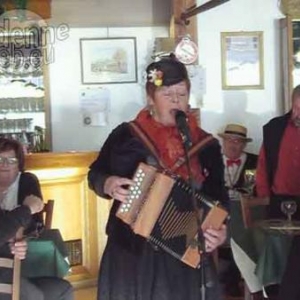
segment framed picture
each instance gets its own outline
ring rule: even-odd
[[[132,37],[128,37],[126,38],[86,38],[80,39],[81,67],[81,76],[82,84],[100,84],[123,83],[132,83],[137,82],[136,46],[136,38]]]
[[[222,85],[223,89],[264,89],[263,59],[263,32],[222,32],[221,35],[222,68]]]

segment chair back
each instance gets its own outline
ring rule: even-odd
[[[12,269],[12,279],[11,283],[0,283],[0,294],[6,294],[10,294],[12,300],[19,300],[20,298],[20,286],[21,266],[21,262],[18,258],[14,257],[15,258],[0,258],[0,266],[1,268],[5,268]],[[15,239],[18,240],[22,239],[23,235],[23,228],[20,228],[17,233]],[[1,299],[1,295],[0,296]]]
[[[44,219],[45,229],[51,229],[52,227],[53,210],[54,208],[54,201],[52,198],[45,203],[42,213],[43,211]]]
[[[241,207],[244,225],[245,228],[251,228],[254,224],[255,219],[253,215],[253,208],[259,208],[262,210],[268,205],[270,200],[269,197],[263,197],[265,198],[259,197],[255,197],[241,194]]]

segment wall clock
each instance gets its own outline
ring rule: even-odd
[[[188,37],[184,37],[177,45],[175,49],[175,55],[179,61],[185,64],[191,64],[193,63],[197,60],[198,56],[198,46]]]

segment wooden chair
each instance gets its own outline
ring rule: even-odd
[[[241,210],[244,226],[245,228],[249,228],[253,226],[254,226],[255,220],[255,216],[253,216],[253,210],[257,207],[261,207],[263,210],[264,206],[265,206],[269,204],[269,199],[267,198],[261,198],[250,196],[246,194],[240,194],[241,206]],[[241,297],[231,297],[227,295],[224,295],[226,300],[253,300],[260,299],[260,295],[251,293],[245,281],[244,280],[240,283],[243,287],[243,294],[245,294]],[[230,248],[230,244],[225,244],[218,249],[219,252],[226,251]]]
[[[51,229],[52,227],[53,210],[54,208],[54,200],[50,199],[52,200],[48,200],[45,204],[42,212],[44,216],[44,219],[45,229]]]
[[[246,228],[250,228],[254,226],[255,225],[255,221],[260,221],[256,219],[255,218],[253,212],[254,208],[259,208],[262,212],[266,206],[269,205],[270,200],[269,197],[256,197],[245,194],[241,194],[241,208],[244,226]],[[260,299],[260,296],[251,293],[246,283],[244,283],[244,299],[247,300],[253,300]]]
[[[254,226],[255,219],[252,213],[253,208],[257,207],[261,207],[262,208],[265,206],[269,205],[270,200],[269,197],[263,197],[265,198],[250,196],[245,194],[241,194],[241,207],[243,220],[245,228],[250,228]]]
[[[5,294],[10,294],[12,300],[19,300],[20,296],[20,286],[21,266],[21,262],[18,258],[14,257],[15,258],[0,258],[0,267],[3,268],[7,268],[12,269],[12,280],[11,284],[4,283],[0,283],[0,294]],[[16,236],[16,240],[22,239],[23,233],[23,228],[20,228],[17,233]],[[0,295],[0,299],[1,299],[1,295]]]

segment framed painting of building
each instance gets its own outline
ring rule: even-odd
[[[81,78],[82,84],[100,84],[123,83],[132,83],[137,82],[136,43],[136,37],[123,38],[84,38],[80,39],[81,69]]]

